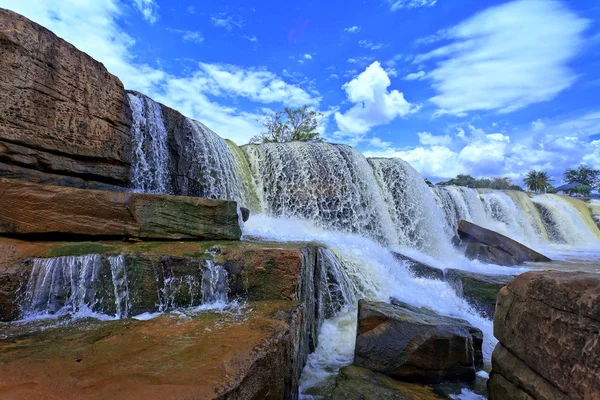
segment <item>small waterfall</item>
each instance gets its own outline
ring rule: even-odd
[[[206,260],[206,269],[202,275],[201,289],[202,291],[202,300],[203,304],[220,303],[226,303],[228,299],[229,286],[228,285],[228,276],[226,271],[222,266],[214,264],[211,260]]]
[[[584,203],[580,201],[582,209],[578,209],[573,203],[573,200],[555,195],[539,195],[532,199],[538,208],[546,226],[549,236],[552,241],[571,245],[575,247],[597,246],[600,241],[600,231],[593,221],[590,213],[588,213]]]
[[[420,174],[404,161],[399,159],[372,158],[368,160],[372,166],[380,185],[400,242],[401,246],[416,249],[431,254],[444,254],[450,250],[450,243],[454,233],[435,201],[435,196],[432,190],[424,181]]]
[[[262,206],[262,210],[269,215],[301,218],[323,227],[363,234],[392,245],[398,245],[398,240],[379,187],[374,179],[373,172],[365,157],[349,146],[310,142],[291,142],[244,146]]]
[[[314,280],[319,289],[315,291],[318,293],[316,315],[317,313],[317,326],[320,327],[325,320],[331,318],[344,308],[351,307],[357,303],[356,292],[347,274],[347,271],[338,257],[332,253],[332,251],[326,248],[319,247],[317,251],[317,257],[318,261]]]
[[[489,222],[487,217],[485,208],[477,192],[473,189],[464,187],[448,186],[434,188],[438,206],[443,210],[447,220],[450,225],[453,232],[457,229],[460,220],[465,220],[482,225],[486,226]]]
[[[132,111],[133,122],[131,131],[133,152],[132,157],[132,186],[135,191],[147,193],[171,193],[172,189],[169,174],[169,155],[167,147],[168,134],[166,129],[160,104],[139,93],[127,93]]]
[[[129,316],[131,306],[130,302],[127,272],[125,266],[125,260],[123,255],[115,255],[113,256],[109,256],[109,261],[114,292],[115,300],[115,314],[116,318],[125,318]]]
[[[98,301],[96,297],[96,284],[100,263],[100,255],[88,255],[84,256],[72,256],[42,259],[34,259],[30,278],[27,284],[25,295],[21,306],[22,314],[27,318],[40,314],[63,314],[90,311]]]

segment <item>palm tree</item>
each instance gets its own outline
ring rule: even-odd
[[[544,192],[545,193],[549,186],[552,180],[546,172],[540,172],[533,170],[528,172],[524,181],[529,190],[538,193]]]

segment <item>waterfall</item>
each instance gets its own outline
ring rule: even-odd
[[[432,254],[443,254],[450,251],[450,243],[454,234],[435,201],[435,196],[432,190],[424,181],[420,174],[404,161],[399,159],[372,158],[368,160],[372,166],[380,185],[401,246],[415,249]]]
[[[132,185],[134,190],[146,193],[168,193],[172,191],[169,173],[169,154],[167,148],[168,133],[166,129],[160,104],[141,94],[132,92],[127,94],[131,108],[133,121],[131,130],[132,146]]]
[[[133,123],[131,131],[132,143],[132,190],[148,193],[159,193],[201,197],[224,200],[234,200],[253,211],[259,210],[258,198],[253,187],[247,162],[242,151],[232,142],[224,140],[200,122],[187,118],[141,94],[136,92],[129,92],[128,96],[132,112]]]
[[[135,282],[130,275],[136,276],[136,261],[121,254],[105,256],[93,254],[81,256],[70,256],[34,259],[29,279],[20,303],[22,316],[26,319],[32,319],[71,314],[77,317],[93,316],[100,318],[127,318],[132,316],[137,309],[144,313],[153,312],[164,312],[178,308],[201,306],[205,308],[222,307],[227,304],[229,291],[228,275],[224,267],[209,260],[198,260],[198,266],[194,269],[185,268],[181,271],[174,271],[167,261],[155,262],[151,265],[156,271],[156,297],[152,298],[151,287],[144,283]]]
[[[250,166],[263,211],[270,215],[301,218],[323,227],[362,234],[392,245],[398,245],[398,238],[370,165],[362,155],[349,146],[324,143],[291,142],[293,143],[273,143],[258,145],[249,145],[243,148],[248,155]]]

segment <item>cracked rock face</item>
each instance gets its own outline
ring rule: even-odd
[[[8,177],[36,182],[72,186],[83,188],[112,189],[129,185],[129,173],[131,114],[122,83],[118,78],[110,74],[103,65],[46,29],[11,11],[0,9],[0,177]]]
[[[600,295],[600,275],[592,273],[537,271],[521,274],[499,292],[494,322],[494,334],[500,342],[493,356],[493,371],[489,386],[491,399],[502,399],[506,392],[524,393],[538,399],[550,398],[559,399],[563,398],[594,399],[600,397]]]

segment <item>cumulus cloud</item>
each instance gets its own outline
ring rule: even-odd
[[[436,4],[438,0],[387,0],[391,7],[391,11],[396,11],[403,8],[410,9],[421,7],[430,7]]]
[[[356,33],[360,31],[360,27],[356,26],[352,26],[352,27],[345,28],[344,31],[347,32],[352,33]]]
[[[250,41],[250,42],[254,42],[254,43],[258,42],[258,38],[255,35],[251,36],[246,36],[248,35],[244,36],[245,38],[246,39]]]
[[[405,116],[417,110],[416,106],[406,101],[403,94],[397,90],[388,91],[391,81],[379,62],[374,62],[359,75],[351,81],[343,85],[348,100],[355,105],[344,113],[335,112],[335,120],[339,130],[344,134],[350,136],[358,136],[366,134],[372,127],[389,123],[393,119]]]
[[[375,44],[371,41],[367,40],[360,40],[358,43],[360,47],[362,47],[369,50],[378,50],[382,48],[383,46],[383,44],[379,43]]]
[[[151,23],[155,23],[158,18],[158,6],[154,0],[133,0],[138,9],[142,14],[145,19]]]
[[[449,113],[462,116],[471,111],[480,110],[493,110],[502,113],[512,112],[531,104],[548,101],[573,84],[577,77],[568,64],[576,56],[584,41],[583,33],[590,23],[569,9],[566,4],[553,0],[519,0],[489,8],[449,29],[438,32],[434,38],[430,38],[424,43],[431,43],[444,40],[449,43],[417,56],[413,62],[418,65],[433,62],[435,66],[426,76],[437,94],[429,100]]]
[[[449,135],[437,136],[429,132],[420,132],[416,134],[418,135],[420,144],[425,145],[433,145],[448,146],[452,144],[452,139]]]
[[[51,30],[104,64],[109,71],[119,77],[127,88],[142,92],[190,117],[198,119],[222,136],[243,144],[263,129],[257,121],[261,114],[221,104],[230,99],[243,98],[261,105],[277,103],[293,106],[307,104],[316,106],[319,102],[318,95],[286,82],[275,74],[260,68],[244,68],[233,65],[198,63],[195,69],[184,75],[175,75],[141,62],[134,55],[135,40],[124,32],[117,22],[125,16],[115,0],[96,0],[92,2],[72,2],[68,8],[60,2],[48,0],[32,3],[19,0],[4,0],[3,6],[20,13]]]

